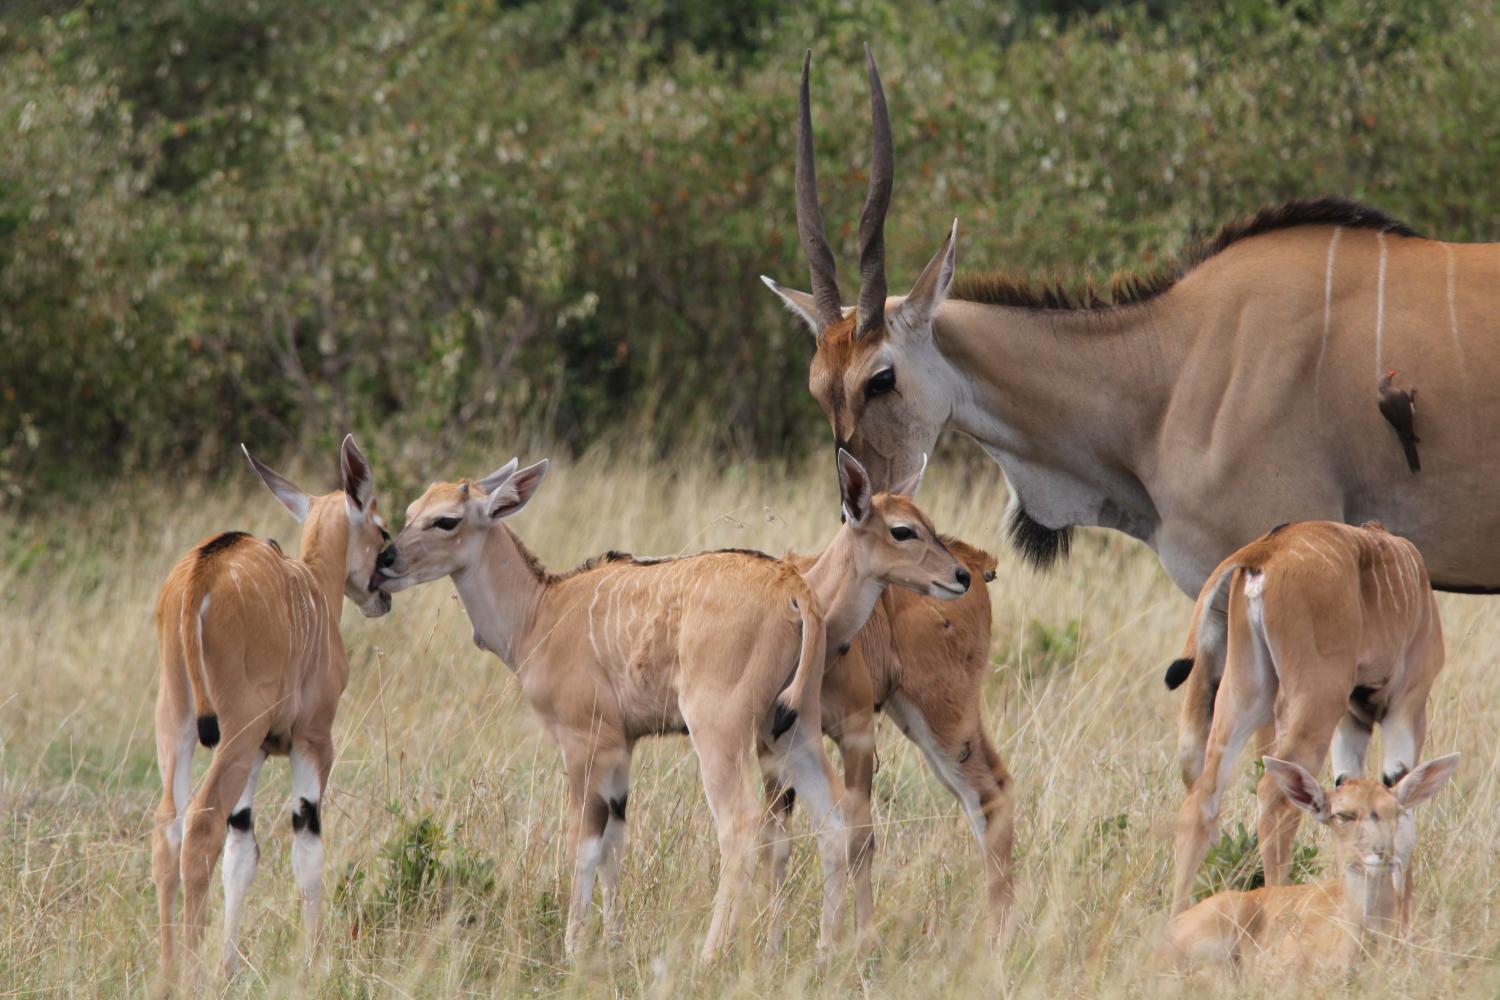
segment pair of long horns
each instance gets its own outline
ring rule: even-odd
[[[865,47],[871,102],[872,124],[871,167],[867,197],[860,219],[860,291],[857,310],[856,340],[883,325],[886,294],[884,223],[893,185],[894,159],[889,113],[875,61],[867,43]],[[819,319],[825,327],[843,318],[833,255],[827,240],[817,193],[809,92],[811,51],[807,52],[802,71],[796,166],[796,196],[799,237],[810,267],[812,292]]]

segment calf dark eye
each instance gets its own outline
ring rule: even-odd
[[[890,533],[893,539],[900,541],[910,540],[916,537],[916,533],[911,527],[903,525],[899,525],[890,529]]]
[[[869,378],[865,386],[865,396],[870,398],[888,393],[894,390],[896,383],[894,368],[886,368],[877,372]]]
[[[456,529],[460,522],[458,517],[449,515],[439,518],[432,522],[431,526],[446,531],[452,531]]]
[[[381,528],[380,533],[384,543],[389,543],[391,540],[391,536],[388,530]]]
[[[1341,812],[1336,814],[1335,814],[1333,818],[1340,823],[1346,823],[1354,820],[1355,818],[1354,814],[1346,812]]]

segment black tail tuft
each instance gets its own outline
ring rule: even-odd
[[[213,748],[219,743],[221,737],[219,723],[216,715],[208,714],[197,717],[198,739],[204,747]]]
[[[773,741],[778,739],[791,729],[795,725],[798,715],[797,711],[786,707],[778,701],[775,706],[775,712],[772,723],[771,732]]]
[[[1174,690],[1187,680],[1192,670],[1194,663],[1192,658],[1180,658],[1172,662],[1167,669],[1164,679],[1166,685],[1169,690]]]

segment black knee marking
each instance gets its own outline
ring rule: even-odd
[[[302,797],[299,807],[292,815],[292,824],[294,832],[301,832],[305,830],[315,836],[319,836],[321,832],[319,804]]]
[[[1187,680],[1193,667],[1194,662],[1192,658],[1180,658],[1172,662],[1167,669],[1164,679],[1168,690],[1174,690]]]
[[[1388,788],[1392,788],[1409,774],[1409,771],[1403,764],[1395,774],[1382,774],[1382,783]]]
[[[851,644],[847,642],[839,645],[837,648],[839,655],[845,655],[850,651]]]
[[[794,787],[787,787],[784,791],[781,797],[780,809],[784,813],[790,813],[795,805],[796,797],[796,792]]]
[[[242,832],[251,830],[253,825],[252,812],[251,807],[246,807],[228,816],[227,825],[231,828]]]
[[[1344,782],[1348,780],[1350,776],[1346,774],[1340,773],[1335,777],[1335,788],[1340,787]]]
[[[798,715],[797,711],[786,707],[778,701],[775,707],[775,713],[773,718],[771,732],[773,740],[777,740],[787,732],[795,725]]]
[[[623,821],[626,819],[626,813],[628,801],[628,792],[618,797],[609,799],[608,803],[610,811],[614,818]]]
[[[221,736],[218,720],[216,714],[206,714],[198,717],[196,721],[199,741],[204,747],[213,748],[220,742]]]

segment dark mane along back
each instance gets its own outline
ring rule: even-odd
[[[1224,225],[1215,236],[1196,245],[1180,259],[1149,272],[1115,275],[1104,290],[1087,281],[1082,287],[1067,287],[1060,278],[1049,278],[1035,283],[999,272],[960,274],[953,283],[951,297],[977,303],[1040,310],[1107,309],[1139,304],[1164,293],[1193,268],[1238,242],[1271,232],[1303,226],[1319,225],[1371,229],[1403,236],[1418,236],[1411,227],[1367,205],[1343,198],[1329,197],[1288,201]]]
[[[203,543],[197,548],[197,558],[201,560],[207,560],[219,553],[233,547],[242,541],[251,537],[246,531],[230,531],[222,533]]]
[[[558,580],[578,575],[608,564],[624,564],[640,566],[647,566],[716,554],[737,554],[770,561],[776,561],[774,557],[757,550],[738,548],[723,548],[688,554],[656,557],[639,557],[627,552],[610,550],[601,555],[588,558],[572,570],[562,574],[552,575],[549,579]],[[532,556],[531,564],[535,567],[541,565]],[[521,550],[525,556],[530,554],[522,546]]]

